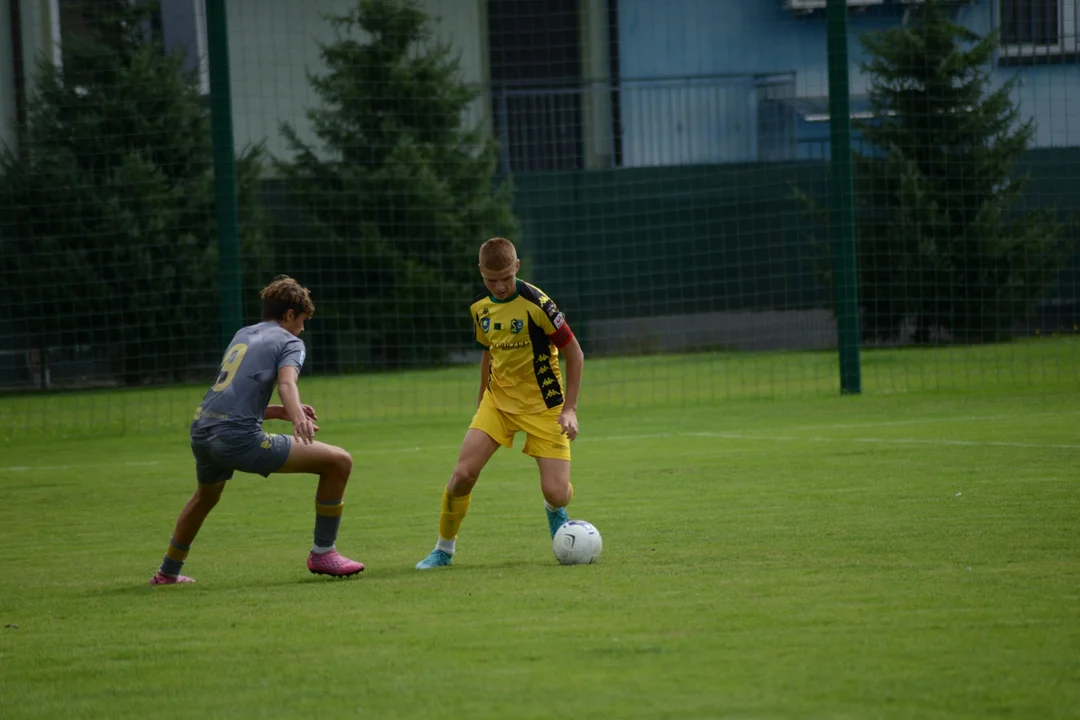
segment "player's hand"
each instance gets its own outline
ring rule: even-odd
[[[563,409],[559,416],[558,421],[564,434],[572,441],[577,437],[579,427],[575,409]]]
[[[309,405],[304,404],[302,407],[305,416],[309,419],[313,421],[317,421],[317,416],[314,408]],[[316,426],[316,430],[318,429]]]
[[[304,444],[312,444],[314,437],[314,433],[318,431],[318,426],[309,418],[305,416],[301,421],[294,423],[294,431],[293,436],[295,440]]]

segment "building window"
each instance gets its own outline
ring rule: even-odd
[[[1060,38],[1060,9],[1058,0],[1002,0],[1001,33],[1003,45],[1025,45],[1048,46],[1057,44]]]
[[[163,43],[165,51],[179,53],[183,59],[183,67],[187,70],[196,72],[201,92],[209,93],[209,79],[206,44],[205,0],[158,0],[158,10],[146,29]],[[65,39],[79,36],[89,32],[86,25],[86,9],[94,6],[87,0],[50,0],[51,9],[54,61],[58,66],[62,66],[62,49]]]
[[[167,52],[179,52],[184,59],[184,69],[197,72],[201,91],[205,94],[209,92],[209,76],[206,40],[205,0],[159,0],[160,24],[160,37]]]
[[[1075,53],[1077,49],[1077,10],[1080,0],[1000,0],[1000,32],[1003,58],[1021,58],[1058,57]]]
[[[578,0],[489,0],[487,10],[494,124],[502,145],[502,170],[512,172],[523,172],[582,169],[584,161],[582,57]]]

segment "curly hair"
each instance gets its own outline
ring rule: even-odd
[[[298,315],[314,316],[315,307],[310,295],[309,289],[301,286],[297,281],[286,275],[280,275],[261,291],[262,307],[262,320],[279,320],[283,319],[288,310],[292,309]]]

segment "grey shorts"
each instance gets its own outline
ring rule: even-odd
[[[215,436],[205,439],[192,439],[191,446],[196,462],[197,481],[201,484],[213,484],[229,480],[235,471],[259,474],[265,477],[281,468],[287,459],[291,448],[291,437],[286,435],[270,434],[259,431],[251,434],[225,437]]]

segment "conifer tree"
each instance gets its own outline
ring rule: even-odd
[[[317,345],[336,337],[340,347],[335,364],[339,367],[401,367],[436,363],[469,338],[469,324],[463,314],[480,283],[476,253],[481,242],[494,235],[516,235],[508,184],[494,182],[498,147],[484,124],[470,125],[463,121],[479,93],[461,80],[458,57],[448,44],[435,38],[433,21],[413,0],[359,0],[348,13],[327,18],[337,32],[337,39],[320,47],[326,73],[308,78],[321,103],[307,112],[315,138],[309,142],[289,123],[281,128],[293,157],[275,162],[286,183],[290,209],[299,215],[303,238],[284,237],[278,256],[288,256],[288,266],[318,289],[320,327],[329,331],[311,339]]]
[[[870,83],[869,98],[874,119],[857,123],[867,152],[857,157],[858,193],[857,219],[861,320],[867,338],[892,339],[907,325],[918,343],[940,336],[960,341],[987,341],[1006,336],[1015,322],[1027,318],[1054,281],[1064,257],[1061,226],[1052,207],[1025,210],[1024,193],[1028,178],[1015,174],[1015,163],[1029,147],[1034,131],[1033,119],[1022,122],[1011,96],[1015,78],[993,89],[989,64],[998,39],[993,35],[982,37],[952,21],[940,0],[927,0],[912,24],[865,35],[861,40],[870,58],[863,66]]]
[[[193,72],[184,71],[179,55],[167,55],[151,29],[157,3],[122,0],[83,0],[68,7],[81,20],[79,33],[64,36],[59,67],[45,57],[39,64],[25,127],[20,128],[16,148],[0,147],[0,275],[4,276],[8,327],[29,350],[95,346],[127,384],[184,379],[193,364],[216,358],[221,349],[218,337],[217,256],[209,107]],[[261,151],[254,147],[241,154],[237,164],[243,249],[249,284],[261,265],[258,190]]]

